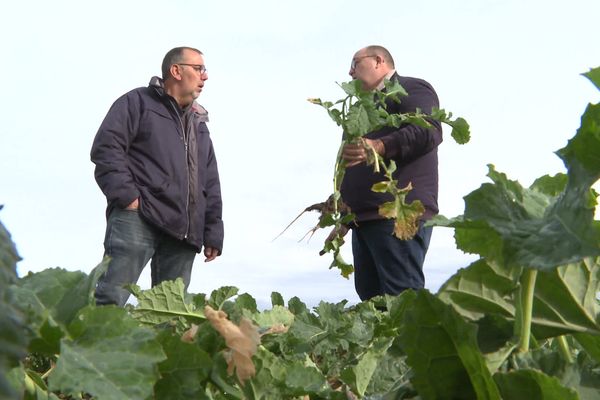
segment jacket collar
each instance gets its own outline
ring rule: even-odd
[[[186,107],[182,110],[185,114],[189,111],[193,112],[196,115],[200,122],[209,122],[208,111],[201,105],[195,101],[190,106]],[[164,81],[157,76],[153,76],[149,83],[149,87],[153,88],[157,92],[160,97],[168,97],[170,102],[175,100],[171,96],[167,95],[164,89]]]

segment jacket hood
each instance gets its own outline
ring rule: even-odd
[[[199,122],[209,122],[208,111],[201,105],[194,100],[190,107],[186,107],[185,112],[189,110],[195,114]],[[149,87],[154,89],[158,93],[160,97],[168,96],[164,89],[164,80],[157,76],[153,76],[149,83]]]

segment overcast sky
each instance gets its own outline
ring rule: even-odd
[[[467,119],[472,127],[472,141],[465,146],[456,145],[445,128],[445,140],[440,149],[440,213],[451,218],[464,212],[463,197],[486,181],[487,163],[527,186],[538,176],[565,171],[555,152],[573,136],[587,102],[598,102],[598,91],[580,74],[600,65],[597,37],[600,4],[597,0],[547,1],[356,1],[122,1],[106,0],[101,2],[67,1],[8,2],[0,15],[0,73],[3,78],[0,121],[0,219],[10,232],[23,259],[18,265],[19,275],[55,266],[88,272],[102,259],[106,201],[94,180],[89,151],[94,136],[110,105],[124,92],[147,84],[153,75],[159,75],[162,58],[169,49],[183,45],[202,49],[210,77],[199,100],[210,112],[209,125],[219,163],[224,203],[225,241],[223,255],[211,263],[196,262],[189,291],[207,293],[221,286],[233,284],[265,304],[273,290],[282,293],[285,299],[296,296],[313,306],[320,300],[357,302],[353,282],[328,269],[330,258],[317,256],[327,232],[318,231],[309,242],[297,242],[317,222],[316,215],[305,215],[279,239],[271,241],[305,206],[325,200],[332,190],[332,171],[341,133],[322,109],[305,101],[311,96],[335,101],[344,95],[335,82],[347,81],[350,61],[355,51],[369,44],[383,45],[392,52],[400,75],[420,77],[432,83],[440,98],[441,107]],[[449,228],[435,228],[425,264],[426,286],[434,292],[453,273],[475,258],[457,251]],[[139,282],[146,289],[149,285],[149,270]],[[351,261],[350,242],[343,253]]]

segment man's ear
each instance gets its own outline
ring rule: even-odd
[[[172,64],[170,67],[169,72],[170,70],[170,75],[176,80],[181,80],[182,78],[181,70],[182,72],[182,70],[180,65],[178,64]]]

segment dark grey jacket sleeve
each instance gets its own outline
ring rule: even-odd
[[[429,152],[442,143],[442,133],[441,124],[437,121],[430,120],[432,127],[427,128],[409,124],[404,125],[399,128],[380,138],[383,142],[385,147],[385,158],[393,159],[399,162],[408,162],[420,157]],[[409,96],[401,98],[401,102],[399,106],[388,107],[389,111],[402,112],[402,113],[415,112],[418,107],[423,113],[430,114],[433,108],[439,108],[439,103],[437,95],[433,89],[427,82],[420,80],[414,80],[405,86]]]
[[[205,216],[204,247],[211,247],[217,249],[220,255],[223,248],[224,228],[222,218],[222,201],[220,183],[217,162],[212,143],[210,140],[210,148],[208,156],[207,167],[206,198],[207,204]]]
[[[123,209],[140,195],[130,171],[127,153],[130,144],[138,130],[139,118],[139,104],[136,100],[135,95],[130,93],[121,97],[111,106],[96,135],[91,150],[91,159],[95,166],[95,178],[99,186],[109,202]]]

